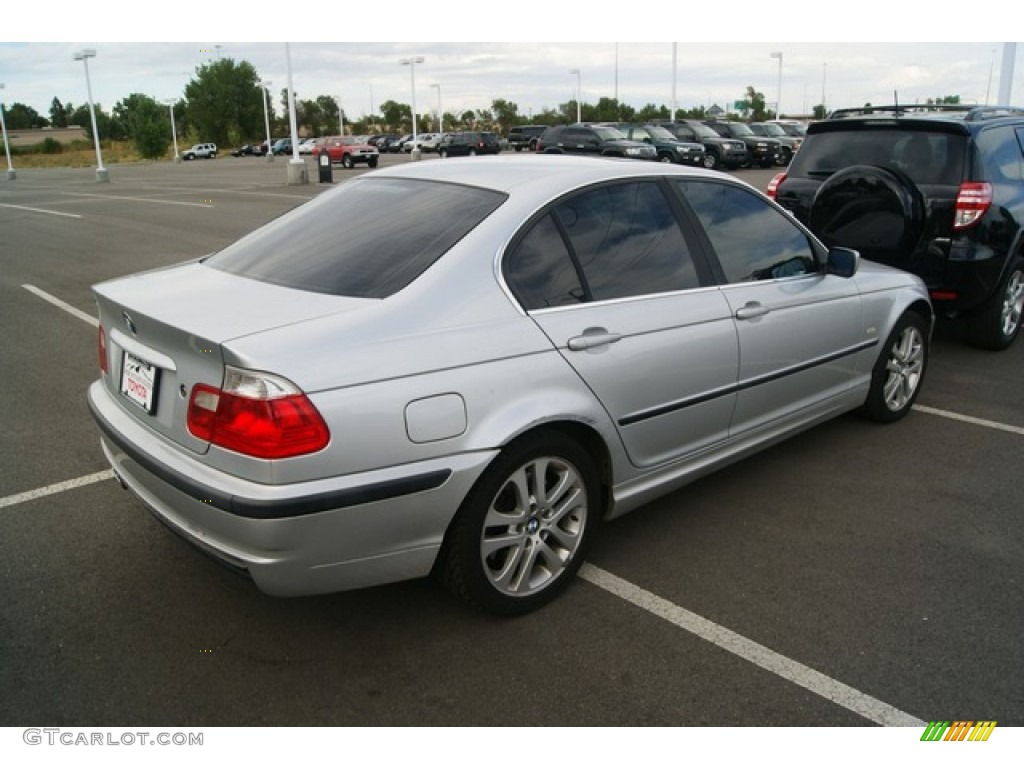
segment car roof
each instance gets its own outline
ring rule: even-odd
[[[597,158],[560,155],[499,155],[467,159],[453,159],[442,162],[425,162],[404,164],[372,172],[364,176],[417,179],[454,183],[491,189],[509,194],[522,194],[525,189],[544,197],[574,188],[604,181],[665,176],[723,178],[722,174],[704,169],[626,159]]]

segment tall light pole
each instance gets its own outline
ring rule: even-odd
[[[340,96],[336,100],[338,105],[339,115],[340,135],[344,135],[344,116],[343,109]]]
[[[419,56],[417,57],[402,59],[399,62],[400,65],[406,65],[410,66],[411,80],[412,104],[412,134],[413,148],[410,154],[411,160],[419,160],[421,157],[421,152],[417,143],[417,132],[415,74],[415,65],[424,63],[424,57]]]
[[[783,57],[783,53],[779,51],[770,53],[770,58],[778,58],[778,82],[776,108],[776,119],[781,119],[782,114],[781,105],[782,75]]]
[[[437,89],[438,120],[438,132],[443,134],[443,117],[441,97],[441,88],[440,84],[434,83],[429,87]]]
[[[268,102],[270,95],[269,89],[272,85],[272,81],[266,80],[259,83],[261,90],[261,98],[263,102],[263,108],[265,120],[265,124],[267,148],[266,155],[268,161],[273,161],[274,156],[272,150],[272,141],[269,121]]]
[[[581,117],[581,70],[577,68],[568,70],[570,74],[575,74],[577,78],[576,100],[577,106],[577,123],[582,122]]]
[[[997,105],[1011,105],[1012,85],[1016,55],[1016,42],[1004,42],[1003,45],[1001,70]]]
[[[87,87],[88,104],[89,108],[97,161],[96,177],[98,182],[109,182],[109,174],[103,165],[94,106],[91,90],[91,84],[88,65],[88,59],[96,56],[96,49],[84,49],[73,54],[73,59],[84,63]]]
[[[298,148],[297,121],[290,52],[290,43],[285,43],[286,53],[289,113],[291,144],[292,148],[292,158],[288,164],[286,177],[288,185],[299,185],[308,183],[308,177],[304,160],[299,155]]]
[[[174,163],[180,163],[181,161],[179,154],[176,136],[176,128],[174,114],[174,99],[168,99],[164,101],[165,105],[169,106],[170,112],[170,117],[172,133],[172,139],[174,150]]]
[[[676,119],[677,107],[677,43],[674,42],[672,49],[672,107],[671,118],[674,122]]]
[[[0,98],[0,130],[2,130],[2,137],[5,149],[8,168],[7,173],[8,180],[16,180],[16,172],[13,167],[12,163],[8,137],[5,123],[3,102]],[[0,83],[0,90],[5,89],[5,83]]]
[[[821,100],[822,110],[822,117],[826,117],[828,113],[826,105],[826,88],[827,62],[823,63],[822,88]]]

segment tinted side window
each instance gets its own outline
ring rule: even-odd
[[[699,282],[692,255],[668,201],[655,182],[639,182],[606,186],[587,191],[557,205],[554,212],[567,237],[573,254],[582,268],[585,282],[593,299],[600,300],[694,288]]]
[[[1022,180],[1022,158],[1021,149],[1011,127],[986,130],[979,133],[977,143],[985,168],[986,177],[994,184],[1019,184]]]
[[[549,214],[536,223],[508,256],[505,265],[505,276],[510,288],[527,310],[539,309],[577,303],[586,299],[577,270],[573,263],[567,246]]]
[[[590,301],[597,301],[695,288],[701,284],[689,247],[668,202],[655,182],[640,182],[601,187],[582,193],[557,204],[551,213],[538,221],[510,252],[504,267],[509,286],[527,310]]]
[[[749,191],[727,184],[699,181],[679,181],[677,186],[698,217],[715,251],[728,282],[734,283],[790,277],[819,271],[810,242],[805,235],[788,217]]]

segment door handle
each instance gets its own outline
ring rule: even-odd
[[[603,328],[587,328],[581,335],[570,338],[567,343],[568,348],[573,351],[581,351],[600,346],[607,345],[620,341],[622,337],[621,334],[612,333]]]
[[[766,315],[770,313],[771,309],[758,302],[751,301],[736,311],[735,315],[736,319],[743,320],[749,320],[758,318]]]

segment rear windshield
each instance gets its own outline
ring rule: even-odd
[[[417,180],[368,178],[354,180],[307,203],[246,236],[204,261],[208,266],[240,276],[307,291],[362,298],[384,298],[406,287],[502,203],[506,195],[495,191],[446,183]]]
[[[890,129],[820,132],[807,138],[792,162],[789,172],[789,176],[824,178],[837,171],[856,165],[880,166],[905,172],[915,183],[957,185],[962,178],[964,159],[965,136],[941,132],[911,131]]]

